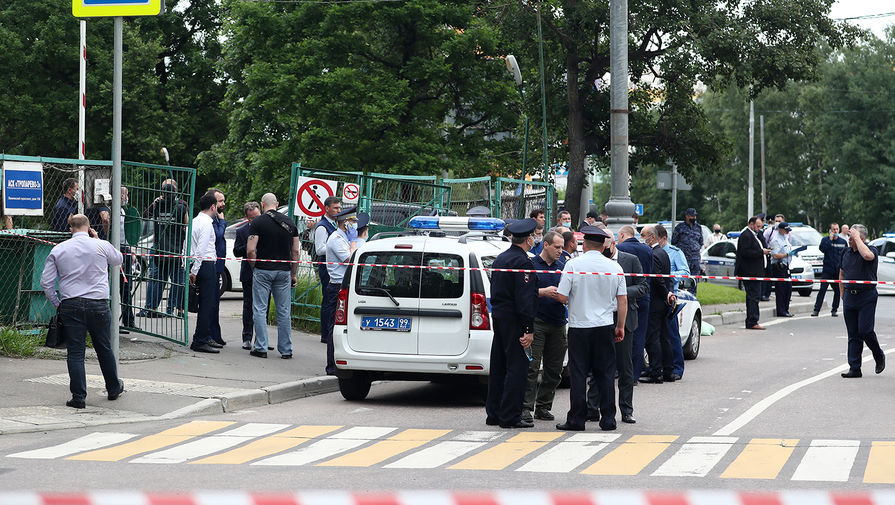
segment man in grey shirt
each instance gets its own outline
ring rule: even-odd
[[[89,220],[84,214],[74,214],[69,219],[72,238],[54,247],[48,256],[41,278],[41,285],[48,299],[57,309],[58,317],[64,328],[67,344],[67,361],[72,397],[65,405],[75,408],[84,408],[87,392],[84,360],[86,345],[86,331],[90,332],[101,370],[104,378],[109,400],[115,400],[124,390],[124,383],[118,378],[117,363],[111,348],[111,311],[109,305],[108,267],[122,265],[123,255],[109,243],[99,239],[95,231],[89,227]],[[59,296],[54,288],[58,278]]]

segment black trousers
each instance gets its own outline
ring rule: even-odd
[[[121,322],[123,327],[134,327],[134,313],[132,305],[131,284],[134,280],[131,273],[133,262],[133,258],[130,253],[130,247],[122,245],[119,249],[123,256],[123,262],[122,267],[124,274],[120,275]]]
[[[198,312],[192,341],[194,346],[210,342],[212,324],[219,324],[217,320],[219,299],[218,275],[215,270],[215,261],[203,261],[197,275],[196,282],[198,289]]]
[[[840,303],[840,292],[839,285],[831,285],[828,283],[821,283],[819,289],[814,308],[815,313],[820,311],[824,300],[826,292],[829,286],[833,294],[832,312],[836,312],[838,310]],[[822,279],[838,279],[838,274],[822,273]]]
[[[330,339],[332,330],[324,323],[334,317],[334,313],[327,312],[329,308],[326,303],[322,303],[320,312],[321,330],[321,342],[327,343]],[[317,266],[318,275],[320,280],[322,298],[325,300],[328,287],[330,283],[330,276],[329,276],[326,264],[318,263]],[[325,256],[317,256],[315,261],[322,262],[326,262]]]
[[[673,371],[673,356],[671,336],[668,330],[667,317],[667,310],[652,310],[649,315],[646,348],[649,360],[650,371],[650,375],[654,377],[665,376],[671,375]],[[664,308],[668,307],[663,303],[657,303]]]
[[[494,335],[491,348],[486,413],[488,421],[508,426],[520,421],[527,381],[529,361],[519,340],[523,335],[523,328],[517,318],[494,313],[492,317],[494,325]]]
[[[775,295],[776,313],[778,316],[788,314],[792,295],[792,283],[789,281],[775,281]],[[779,278],[791,278],[788,266],[780,264],[771,266],[772,276]]]
[[[633,394],[635,379],[633,371],[632,353],[633,343],[633,333],[626,330],[624,340],[614,344],[616,355],[615,369],[618,374],[617,384],[618,392],[618,406],[622,414],[633,414]],[[587,403],[588,412],[592,413],[599,411],[600,401],[600,392],[595,379],[592,375],[588,383]]]
[[[609,429],[616,427],[615,416],[616,412],[615,401],[614,378],[616,366],[616,350],[614,342],[614,325],[590,328],[568,328],[569,356],[569,368],[571,377],[570,396],[570,407],[566,421],[571,426],[584,427],[587,415],[587,375],[591,374],[599,396],[600,428]]]
[[[250,280],[242,282],[243,297],[242,314],[242,342],[251,342],[253,337],[254,322],[253,319],[253,293],[252,295],[253,282]]]
[[[745,325],[747,329],[758,324],[759,318],[759,300],[761,296],[762,281],[743,281],[743,285],[746,295],[746,316]]]
[[[870,289],[857,294],[852,294],[846,291],[843,301],[845,322],[848,336],[848,362],[851,370],[860,370],[861,366],[864,343],[870,349],[875,359],[879,360],[883,354],[874,328],[875,324],[875,314],[878,298],[877,289]]]

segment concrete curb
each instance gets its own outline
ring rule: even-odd
[[[714,326],[719,326],[741,324],[745,323],[746,314],[745,309],[741,311],[729,311],[723,312],[719,315],[716,314],[703,316],[702,320]],[[793,314],[807,314],[812,312],[814,307],[814,302],[803,302],[799,303],[790,303],[790,312]],[[773,307],[760,308],[760,320],[770,320],[776,318],[775,313],[776,309]],[[828,307],[825,301],[824,308]]]
[[[338,391],[338,379],[332,375],[323,377],[315,377],[269,386],[262,388],[231,393],[212,398],[203,399],[193,404],[159,416],[124,417],[86,421],[74,421],[49,424],[6,428],[0,431],[0,435],[52,431],[67,429],[163,420],[169,420],[194,416],[213,415],[249,408],[281,403],[297,399]]]

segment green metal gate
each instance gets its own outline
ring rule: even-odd
[[[451,196],[450,209],[455,212],[460,216],[465,216],[468,210],[477,206],[483,206],[489,208],[492,212],[492,216],[496,215],[493,209],[498,208],[500,205],[495,205],[494,194],[492,194],[492,182],[491,177],[485,177],[450,179],[442,179],[441,184],[452,187]]]
[[[546,227],[552,226],[555,218],[556,200],[556,194],[554,186],[549,182],[534,181],[506,178],[497,178],[495,188],[495,206],[500,212],[491,214],[502,219],[516,219],[527,218],[529,213],[533,210],[539,208],[545,209]]]
[[[370,174],[309,168],[296,163],[292,167],[290,190],[289,215],[294,217],[298,194],[297,182],[300,177],[310,177],[337,182],[340,192],[345,183],[357,184],[360,190],[357,206],[359,210],[371,215],[370,236],[380,232],[405,229],[413,216],[434,214],[442,215],[450,213],[451,187],[434,183],[437,178],[426,176],[409,176],[386,174]],[[322,300],[322,294],[313,259],[314,247],[312,222],[305,222],[300,227],[302,234],[301,264],[298,269],[298,284],[293,293],[293,306],[292,317],[306,327],[319,325],[319,312]]]

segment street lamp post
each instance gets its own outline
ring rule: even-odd
[[[520,69],[514,55],[508,55],[505,60],[507,68],[513,78],[521,99],[524,109],[524,98],[523,81]],[[522,161],[522,173],[520,179],[524,181],[527,173],[527,156],[530,120],[526,113],[525,120]],[[517,217],[521,219],[524,215],[524,205],[518,205],[518,210]],[[520,197],[524,202],[524,183]]]
[[[627,0],[610,0],[610,65],[611,79],[610,104],[611,186],[611,196],[604,209],[608,215],[607,223],[614,231],[624,225],[633,224],[634,205],[630,198],[629,185],[628,151],[628,42]]]

